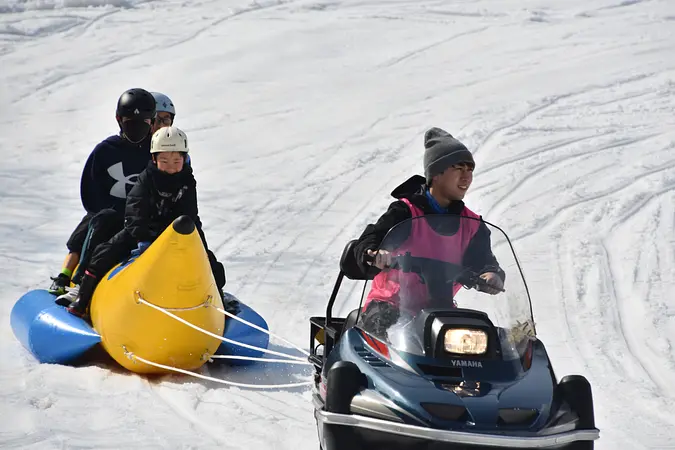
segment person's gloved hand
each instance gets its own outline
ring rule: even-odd
[[[502,280],[497,273],[492,272],[488,272],[480,275],[483,280],[485,280],[486,284],[481,286],[477,287],[477,290],[483,292],[493,295],[503,292],[504,285]]]
[[[374,266],[381,270],[383,270],[391,265],[392,261],[392,255],[388,251],[380,249],[376,252],[372,250],[367,250],[367,255],[369,259],[367,262],[367,264]]]
[[[137,248],[131,251],[131,256],[136,257],[140,256],[150,245],[151,243],[146,241],[142,241],[138,243]]]

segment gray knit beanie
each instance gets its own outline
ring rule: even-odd
[[[475,163],[471,153],[466,146],[442,129],[434,127],[425,132],[424,141],[425,146],[424,161],[425,178],[430,185],[433,176],[443,173],[446,169],[455,164],[462,163],[467,163],[475,168]]]

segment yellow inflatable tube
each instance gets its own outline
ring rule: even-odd
[[[138,302],[139,297],[154,305],[168,310],[173,314],[203,329],[222,337],[226,318],[212,307],[224,308],[213,277],[205,249],[193,222],[185,215],[174,221],[142,255],[129,263],[116,266],[101,280],[93,296],[90,312],[93,326],[100,335],[103,347],[122,366],[135,373],[162,373],[167,371],[127,357],[127,351],[152,362],[187,370],[197,369],[206,362],[206,357],[214,354],[221,341],[196,330],[147,305]]]

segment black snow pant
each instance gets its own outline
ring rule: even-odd
[[[72,233],[67,242],[66,245],[70,253],[76,253],[80,254],[82,250],[86,237],[88,230],[89,224],[91,220],[95,215],[94,213],[87,213],[81,220]]]
[[[99,279],[103,276],[117,264],[129,256],[132,250],[137,249],[137,242],[126,229],[122,229],[109,240],[98,245],[93,252],[90,263],[88,265],[87,270]],[[218,261],[213,253],[207,249],[207,254],[217,287],[221,291],[226,282],[224,266]]]
[[[105,209],[91,216],[88,222],[87,231],[83,242],[80,248],[80,259],[78,268],[72,278],[74,283],[80,284],[85,271],[89,266],[96,249],[99,245],[108,241],[111,239],[124,228],[124,216],[113,209]],[[85,222],[84,217],[80,225]]]
[[[207,254],[216,285],[221,293],[223,288],[226,283],[225,269],[222,263],[218,262],[215,256],[212,251],[206,249]]]
[[[360,326],[365,330],[372,333],[379,338],[386,338],[388,329],[397,322],[400,316],[398,308],[388,302],[372,300],[361,314],[359,320]]]
[[[130,252],[137,247],[137,242],[126,229],[122,229],[111,238],[95,247],[92,253],[90,261],[86,268],[87,270],[98,278],[103,276],[118,263],[129,256]]]

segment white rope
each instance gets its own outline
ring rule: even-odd
[[[276,338],[284,342],[308,356],[311,354],[307,351],[287,340],[257,325],[243,319],[233,314],[215,306],[214,307],[215,309],[225,315],[241,322],[255,329],[267,334],[272,337]]]
[[[144,304],[153,308],[196,330],[225,342],[240,346],[246,348],[287,358],[297,361],[305,362],[305,359],[295,356],[289,355],[279,352],[254,346],[229,339],[200,328],[186,320],[179,317],[172,313],[145,300],[137,292],[137,302]]]
[[[177,372],[214,382],[239,387],[255,389],[271,389],[288,388],[305,386],[313,384],[313,382],[309,381],[279,385],[255,385],[233,382],[199,374],[194,372],[165,365],[149,361],[130,352],[126,352],[126,356],[133,360],[137,360],[148,365],[171,371]]]
[[[209,298],[208,300],[199,305],[191,307],[179,308],[165,308],[165,310],[170,311],[188,311],[200,309],[207,307],[211,305],[211,299]]]
[[[285,359],[279,359],[263,358],[242,356],[230,355],[212,355],[208,358],[215,359],[224,359],[243,360],[247,360],[265,362],[279,363],[292,364],[306,365],[313,366],[313,364],[307,361],[293,361]]]

